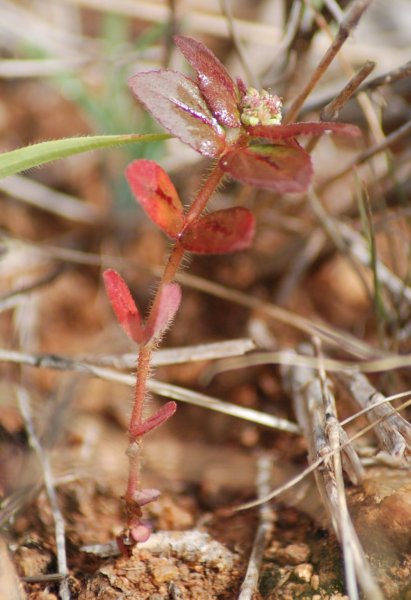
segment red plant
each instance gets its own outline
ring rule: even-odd
[[[172,239],[179,242],[185,250],[197,253],[224,253],[237,251],[247,248],[252,240],[255,227],[254,217],[246,208],[237,207],[216,211],[205,216],[194,218],[191,210],[185,216],[183,206],[175,188],[165,171],[154,161],[141,159],[133,162],[126,168],[126,175],[131,189],[136,198],[152,221]]]
[[[243,250],[251,244],[255,228],[254,217],[246,208],[235,207],[203,215],[203,209],[226,173],[243,183],[283,193],[306,191],[313,175],[310,157],[294,138],[299,135],[318,135],[327,131],[352,136],[360,135],[359,129],[352,125],[333,123],[297,123],[281,126],[281,99],[277,96],[246,87],[240,80],[235,84],[222,64],[204,45],[188,37],[177,36],[174,41],[197,74],[197,82],[173,70],[162,70],[139,73],[130,79],[130,84],[135,95],[167,130],[205,156],[216,159],[214,167],[189,209],[185,211],[171,180],[159,165],[149,160],[136,160],[127,167],[126,175],[133,194],[149,217],[174,243],[149,315],[144,323],[127,286],[119,274],[110,269],[103,274],[108,296],[118,319],[125,332],[139,347],[134,404],[129,427],[129,478],[124,498],[127,526],[117,543],[125,553],[135,544],[147,540],[152,528],[142,517],[141,507],[156,499],[161,492],[154,489],[140,489],[140,458],[142,437],[172,416],[177,408],[175,402],[168,402],[148,419],[142,419],[152,350],[174,318],[181,300],[181,289],[173,281],[185,251],[200,253],[223,253]]]
[[[217,158],[221,169],[239,182],[283,193],[305,191],[310,184],[312,173],[310,155],[294,140],[297,135],[318,135],[328,132],[351,136],[360,135],[360,130],[355,125],[339,123],[310,122],[281,125],[281,112],[282,104],[280,98],[265,91],[259,92],[253,88],[247,88],[240,79],[236,85],[223,65],[207,47],[190,37],[175,36],[175,43],[197,74],[197,82],[176,71],[164,69],[139,73],[131,77],[129,84],[134,94],[164,128],[200,153],[211,158]]]

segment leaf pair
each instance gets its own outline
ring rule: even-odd
[[[280,125],[281,115],[281,99],[265,91],[259,92],[252,88],[247,88],[240,79],[235,83],[223,65],[207,47],[192,38],[184,36],[175,36],[174,41],[197,75],[196,82],[179,72],[164,69],[139,73],[130,78],[130,87],[137,98],[163,127],[202,155],[217,159],[223,171],[240,182],[282,193],[306,191],[311,181],[312,169],[310,155],[293,139],[300,135],[320,135],[327,132],[348,136],[358,136],[361,132],[356,126],[338,123],[308,122]]]
[[[160,292],[160,296],[155,312],[151,317],[148,323],[144,324],[141,318],[140,313],[132,297],[129,289],[127,285],[120,275],[114,269],[108,269],[104,272],[103,277],[107,294],[119,322],[126,334],[134,341],[138,344],[146,344],[151,341],[155,341],[159,339],[170,325],[177,311],[181,301],[181,290],[179,285],[175,283],[170,283],[163,286]]]
[[[237,251],[247,248],[250,244],[254,235],[255,223],[253,215],[246,208],[238,207],[217,211],[201,217],[192,223],[188,223],[184,213],[184,209],[176,190],[168,175],[158,164],[153,161],[143,159],[132,162],[127,168],[126,176],[133,194],[152,221],[173,240],[179,240],[185,250],[197,253],[224,253]]]

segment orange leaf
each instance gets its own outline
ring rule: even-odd
[[[143,159],[132,162],[126,169],[126,176],[132,191],[134,195],[152,221],[171,238],[176,238],[183,226],[184,221],[183,208],[181,202],[173,184],[167,174],[156,162],[150,160]]]

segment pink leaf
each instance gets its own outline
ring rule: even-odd
[[[127,285],[120,275],[115,270],[109,269],[104,271],[103,276],[107,294],[119,322],[126,333],[132,340],[139,344],[143,341],[144,335],[144,329],[141,322],[141,318]]]
[[[142,543],[148,540],[151,535],[152,531],[152,527],[147,523],[147,524],[142,521],[137,525],[130,529],[130,534],[133,539],[136,543]]]
[[[161,425],[167,420],[175,413],[177,406],[174,401],[169,401],[164,405],[150,417],[140,424],[134,429],[129,433],[134,437],[142,436]]]
[[[260,146],[252,146],[248,148],[236,149],[227,152],[220,161],[221,168],[235,179],[246,184],[280,193],[297,193],[306,191],[312,179],[312,166],[310,157],[293,139],[292,145]]]
[[[133,162],[126,168],[126,176],[132,191],[137,200],[154,223],[168,235],[172,238],[176,238],[183,226],[184,221],[183,208],[181,202],[173,184],[167,174],[156,162],[150,160],[142,159]]]
[[[156,500],[160,497],[161,493],[159,490],[151,488],[146,488],[144,489],[135,491],[133,495],[133,500],[141,507],[151,502]]]
[[[210,50],[206,46],[192,38],[185,36],[175,36],[174,41],[186,59],[197,73],[198,77],[198,85],[205,98],[210,109],[220,123],[228,127],[237,128],[241,126],[238,105],[237,91],[234,83],[224,66]]]
[[[247,131],[250,135],[267,139],[278,140],[292,138],[301,135],[321,135],[325,133],[331,133],[353,137],[357,137],[361,135],[361,130],[356,126],[351,124],[330,122],[302,122],[286,125],[262,125],[251,127],[247,127]]]
[[[252,241],[255,229],[255,221],[251,212],[241,206],[224,210],[217,211],[201,218],[190,226],[184,233],[182,239],[182,243],[185,249],[192,252],[201,253],[223,253],[239,251],[249,247]]]
[[[193,81],[182,74],[171,70],[160,70],[139,73],[129,79],[129,85],[138,99],[165,129],[201,154],[210,157],[218,156],[225,148],[225,137],[224,132],[210,111],[198,87]]]
[[[181,301],[181,289],[179,285],[175,283],[170,283],[163,286],[157,308],[152,319],[148,322],[147,322],[145,334],[145,342],[147,342],[154,338],[159,339],[170,325],[177,311]]]

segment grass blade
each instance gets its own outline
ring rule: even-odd
[[[52,161],[68,157],[86,151],[109,148],[126,144],[135,143],[161,141],[173,137],[168,134],[160,133],[158,134],[132,134],[104,135],[84,137],[76,137],[42,142],[0,154],[0,177],[6,177],[34,167],[37,167]]]

